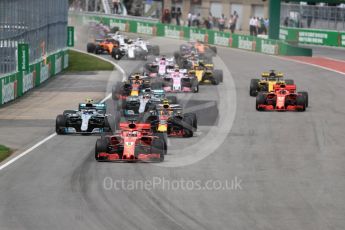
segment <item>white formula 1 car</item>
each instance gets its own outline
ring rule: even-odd
[[[139,59],[146,60],[148,55],[159,55],[160,51],[159,46],[155,45],[150,45],[149,42],[145,41],[141,38],[140,37],[136,39],[132,40],[133,39],[129,39],[125,36],[119,33],[115,33],[117,34],[110,34],[111,37],[116,40],[119,41],[119,47],[114,47],[112,51],[111,56],[117,60],[119,60],[124,57],[130,59]]]

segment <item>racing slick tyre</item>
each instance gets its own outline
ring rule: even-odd
[[[93,43],[87,43],[87,52],[90,53],[94,53],[96,48],[96,45]]]
[[[214,70],[214,75],[216,79],[218,78],[220,83],[224,82],[223,81],[223,70],[217,69]]]
[[[168,137],[166,132],[158,132],[153,134],[155,135],[153,136],[157,136],[159,140],[161,140],[163,143],[164,151],[164,155],[168,154],[167,153],[167,141]]]
[[[303,108],[299,109],[297,110],[301,112],[302,112],[306,110],[306,100],[305,96],[301,95],[298,95],[296,100],[296,104],[297,106],[301,106]]]
[[[97,155],[102,152],[107,152],[108,148],[108,142],[104,137],[100,137],[102,138],[97,139],[95,146],[95,159],[98,161],[103,160]]]
[[[258,89],[259,81],[261,80],[257,79],[251,79],[250,86],[250,90],[249,92],[250,96],[257,96],[258,94]]]
[[[98,45],[96,45],[94,52],[96,54],[101,54],[103,51],[102,47]]]
[[[178,103],[177,98],[176,96],[167,96],[166,99],[168,99],[170,105],[171,104],[177,104]]]
[[[184,116],[182,120],[183,132],[183,137],[193,137],[193,118],[189,116]]]
[[[256,109],[259,111],[263,111],[263,109],[259,108],[259,105],[263,105],[266,104],[266,99],[264,94],[260,92],[259,92],[257,96],[256,97]]]
[[[56,119],[56,132],[58,135],[62,135],[65,134],[64,129],[66,126],[66,117],[63,115],[61,114],[57,116]]]
[[[159,139],[155,139],[152,141],[151,148],[151,152],[156,154],[160,154],[160,158],[156,161],[160,162],[163,162],[164,160],[164,156],[165,152],[164,148],[164,144],[163,140]]]
[[[298,93],[302,94],[305,98],[306,103],[306,107],[310,106],[309,105],[309,99],[308,92],[302,91]]]
[[[199,91],[199,84],[197,79],[192,79],[191,84],[191,88],[193,93],[198,93]]]
[[[116,48],[113,48],[111,56],[116,60],[120,60],[122,56],[120,49]]]
[[[197,117],[195,113],[186,113],[185,112],[184,117],[190,117],[192,120],[192,124],[194,125],[192,125],[194,129],[193,131],[196,131],[197,129]]]
[[[64,116],[68,114],[74,114],[77,112],[74,110],[65,110],[63,113]]]
[[[294,80],[290,79],[285,79],[287,80],[284,80],[286,85],[294,85]]]

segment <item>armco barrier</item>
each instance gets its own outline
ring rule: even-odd
[[[38,61],[34,63],[29,66],[29,71],[25,72],[18,72],[7,75],[0,77],[0,106],[13,100],[23,95],[30,90],[35,87],[39,85],[51,77],[57,74],[68,67],[68,55],[67,50],[63,50],[48,56],[44,59]]]
[[[287,42],[297,44],[299,43],[304,44],[320,45],[327,46],[333,46],[338,47],[345,46],[345,33],[336,31],[328,30],[305,29],[299,28],[295,28],[281,27],[280,30],[280,39]]]
[[[273,55],[285,55],[308,56],[312,56],[312,51],[304,48],[295,47],[284,42],[285,41],[272,40],[251,36],[232,34],[225,32],[220,32],[212,30],[200,29],[193,27],[177,26],[164,24],[157,22],[147,21],[143,20],[139,21],[132,19],[117,18],[116,16],[87,13],[77,13],[73,12],[69,15],[71,22],[77,22],[80,24],[86,24],[90,22],[100,22],[111,27],[118,27],[120,31],[157,36],[189,40],[199,40],[209,44],[242,49],[262,53]],[[345,42],[345,33],[344,35],[344,44]]]

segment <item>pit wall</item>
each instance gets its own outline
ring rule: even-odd
[[[345,31],[320,30],[314,29],[293,28],[285,27],[280,27],[280,39],[289,43],[296,44],[305,44],[318,45],[338,47],[345,47]]]
[[[153,36],[165,37],[177,39],[190,40],[200,40],[212,45],[216,45],[247,50],[271,55],[296,56],[312,56],[312,50],[295,46],[279,40],[273,40],[251,36],[232,34],[225,32],[220,32],[212,30],[202,29],[198,29],[194,27],[177,26],[164,24],[157,22],[152,22],[143,20],[139,21],[133,19],[119,18],[115,16],[89,13],[79,13],[71,12],[69,15],[70,22],[73,24],[87,24],[90,22],[102,23],[111,27],[118,27],[121,31],[148,35]]]
[[[49,55],[45,58],[34,62],[29,64],[29,71],[25,72],[17,72],[6,75],[0,77],[0,106],[4,104],[14,100],[24,95],[29,91],[34,88],[40,85],[48,79],[53,77],[68,67],[68,59],[69,59],[67,50],[62,50]]]

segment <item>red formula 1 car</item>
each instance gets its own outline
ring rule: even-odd
[[[152,133],[150,124],[144,124],[129,122],[124,122],[119,124],[121,130],[110,136],[105,136],[97,140],[95,147],[95,159],[98,161],[123,161],[132,162],[139,161],[156,162],[160,162],[164,161],[164,154],[166,154],[166,145],[165,140],[160,136],[162,135]]]
[[[256,98],[256,109],[259,111],[305,111],[308,106],[308,92],[296,92],[296,85],[275,84],[274,87],[274,91],[269,93],[259,92]]]

